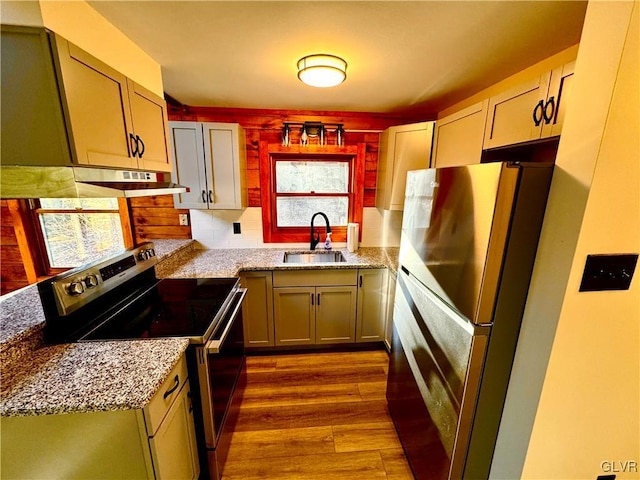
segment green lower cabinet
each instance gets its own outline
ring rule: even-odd
[[[356,342],[371,342],[384,341],[385,337],[385,328],[387,312],[388,280],[388,276],[387,269],[358,269],[358,289]]]
[[[275,346],[301,345],[342,344],[361,342],[380,342],[384,341],[388,289],[387,268],[378,269],[350,269],[286,270],[273,272],[273,315]]]
[[[293,345],[306,345],[315,344],[315,287],[286,287],[286,288],[273,288],[274,308],[275,342],[276,346]]]
[[[316,344],[351,343],[355,341],[356,307],[357,288],[353,286],[340,286],[336,287],[316,287]]]
[[[247,293],[243,304],[243,323],[245,348],[262,347],[271,347],[275,346],[274,335],[273,304],[272,271],[252,271],[241,273],[241,281],[242,287],[247,289]]]

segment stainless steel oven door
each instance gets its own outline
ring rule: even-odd
[[[233,397],[237,381],[244,363],[244,341],[242,319],[242,303],[246,294],[247,289],[238,289],[218,329],[213,336],[205,345],[196,347],[202,412],[206,445],[208,449],[214,449],[222,432],[227,413]]]

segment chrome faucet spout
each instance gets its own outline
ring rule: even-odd
[[[314,220],[317,215],[321,215],[324,219],[326,224],[326,233],[331,233],[331,229],[328,218],[323,212],[317,212],[313,214],[311,219],[310,234],[310,250],[315,250],[315,248],[320,241],[320,234],[318,233],[314,235]]]

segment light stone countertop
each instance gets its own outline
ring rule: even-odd
[[[44,314],[36,285],[31,285],[13,293],[0,297],[0,368],[2,379],[0,390],[0,416],[33,415],[142,408],[152,397],[188,346],[188,338],[154,339],[80,343],[45,346],[43,338]],[[154,247],[159,260],[156,271],[159,278],[236,277],[241,271],[258,270],[331,269],[342,268],[388,268],[397,272],[398,248],[362,248],[352,253],[340,248],[347,262],[306,265],[283,263],[284,249],[261,248],[243,249],[198,250],[193,240],[154,240]]]
[[[76,343],[47,346],[32,352],[28,362],[20,362],[2,372],[2,382],[0,390],[0,416],[20,416],[137,409],[143,408],[151,399],[183,354],[190,342],[186,337],[166,339]]]
[[[398,248],[392,248],[363,247],[354,252],[349,252],[345,249],[337,249],[345,258],[346,262],[326,262],[311,264],[284,263],[284,251],[308,252],[308,250],[294,249],[290,250],[269,248],[227,249],[201,250],[194,248],[179,255],[172,256],[157,266],[156,270],[158,277],[171,278],[191,278],[236,277],[242,271],[269,270],[332,269],[369,268],[390,268],[393,272],[397,272],[398,264]]]

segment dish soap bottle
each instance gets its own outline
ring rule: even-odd
[[[326,235],[326,239],[324,245],[324,249],[327,250],[331,250],[332,247],[331,242],[331,232],[328,232]]]

